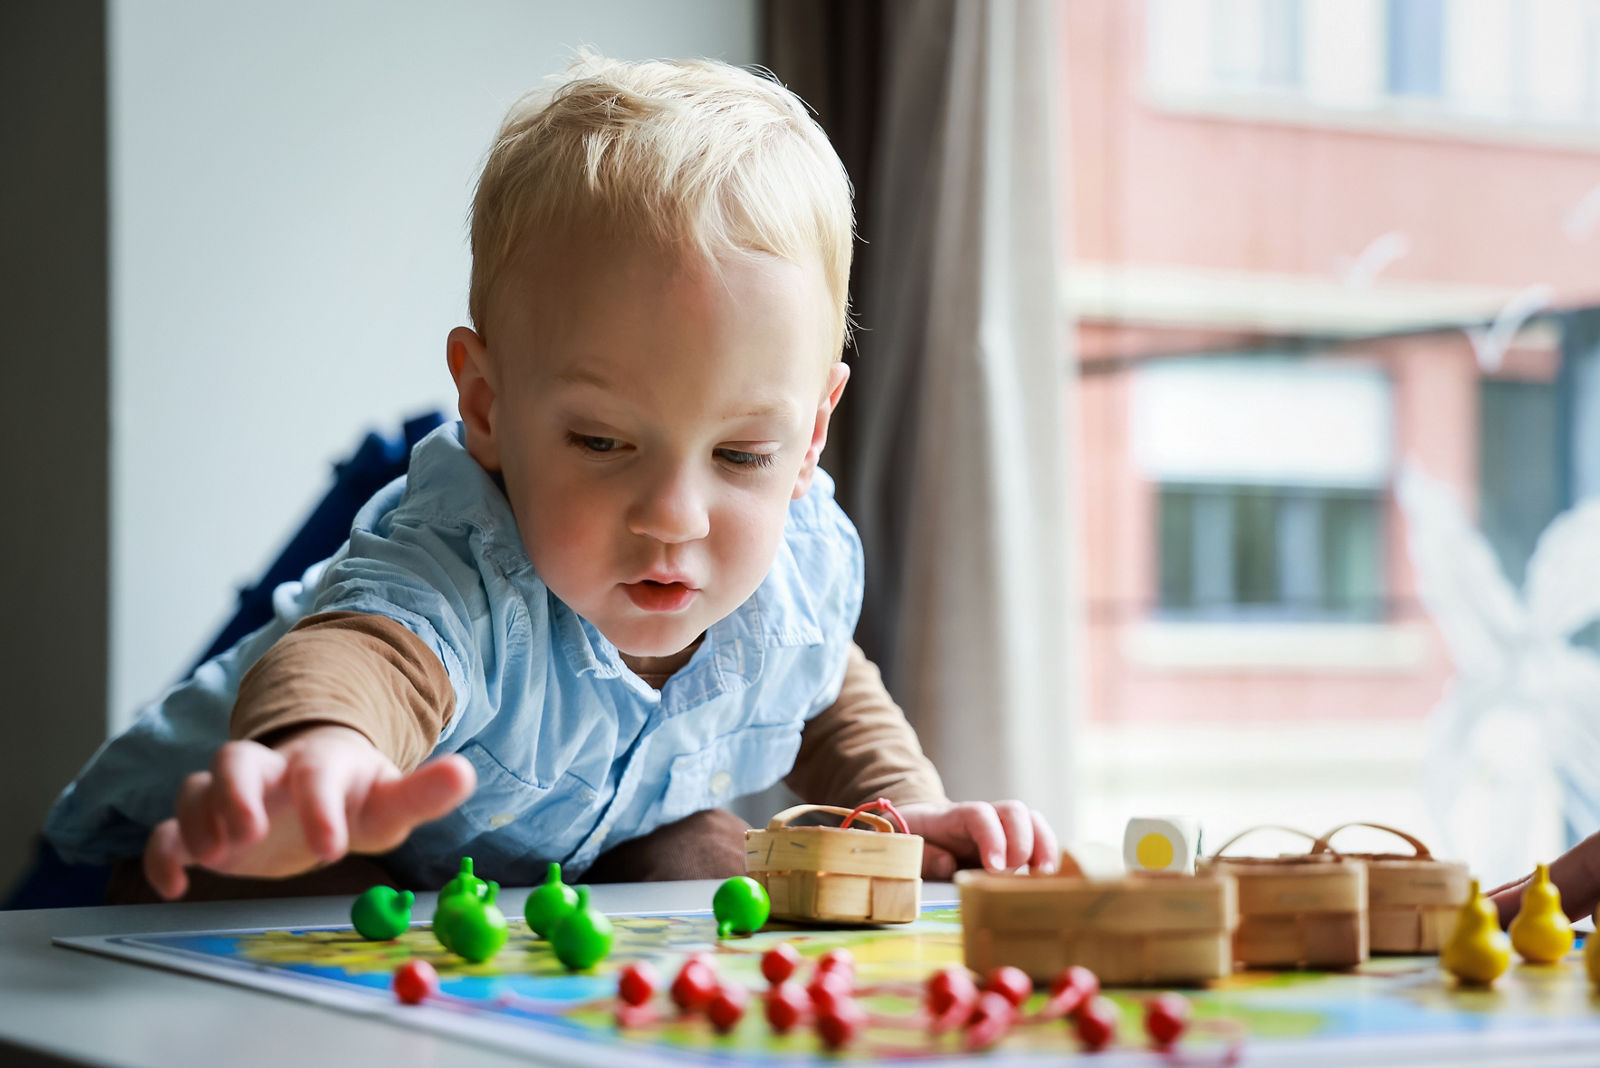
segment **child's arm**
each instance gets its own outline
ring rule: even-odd
[[[1561,894],[1562,906],[1568,917],[1575,920],[1592,914],[1600,903],[1600,832],[1593,834],[1554,860],[1549,866],[1550,878]],[[1508,925],[1520,909],[1521,895],[1531,875],[1490,891],[1490,896],[1498,910],[1502,927]]]
[[[1054,871],[1060,851],[1054,832],[1042,816],[1018,801],[954,803],[946,797],[939,774],[923,753],[914,731],[883,685],[880,672],[856,646],[852,646],[841,691],[834,703],[806,724],[794,768],[785,782],[806,800],[853,806],[885,796],[895,803],[913,832],[925,837],[923,875],[931,879],[947,879],[960,865],[980,863],[989,869],[1014,868],[1026,863],[1035,870]]]
[[[180,788],[175,817],[155,827],[146,846],[145,869],[150,882],[164,897],[179,897],[186,888],[185,866],[200,865],[231,876],[280,877],[299,873],[351,853],[378,853],[397,847],[417,824],[443,816],[471,795],[476,779],[469,763],[459,756],[445,757],[418,768],[453,713],[453,694],[439,658],[407,628],[384,617],[353,613],[330,613],[305,619],[272,647],[243,678],[231,723],[234,740],[219,749],[210,770],[189,776]]]

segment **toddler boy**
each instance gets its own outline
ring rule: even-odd
[[[851,641],[863,590],[861,545],[816,464],[843,387],[852,219],[848,182],[836,155],[797,99],[772,81],[716,62],[623,63],[583,57],[558,91],[518,102],[494,142],[472,203],[470,320],[446,341],[461,415],[415,447],[407,474],[364,506],[342,550],[275,594],[275,619],[167,693],[98,753],[55,803],[46,834],[66,859],[103,861],[143,854],[143,874],[162,897],[183,895],[195,867],[235,878],[283,880],[364,853],[404,886],[436,888],[471,854],[480,873],[509,884],[534,884],[552,859],[571,874],[722,876],[742,871],[742,830],[715,807],[784,779],[809,800],[852,806],[885,795],[926,840],[924,873],[946,878],[957,862],[1053,869],[1058,846],[1047,822],[1020,802],[952,804],[876,672]]]

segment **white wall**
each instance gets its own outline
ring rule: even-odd
[[[368,427],[394,429],[405,415],[454,403],[444,359],[444,335],[465,318],[467,209],[476,170],[505,109],[519,94],[559,70],[579,44],[621,57],[707,55],[747,64],[757,58],[758,24],[755,0],[633,0],[588,4],[540,0],[440,4],[416,0],[140,1],[110,4],[112,478],[110,724],[115,731],[177,675],[232,612],[236,588],[257,576],[330,482],[330,462],[350,452]]]

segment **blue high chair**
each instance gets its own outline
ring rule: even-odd
[[[257,583],[240,590],[236,612],[184,676],[270,620],[272,591],[283,582],[299,578],[309,566],[333,554],[346,539],[357,512],[375,493],[407,470],[412,447],[445,421],[443,413],[431,412],[406,420],[397,436],[368,433],[351,458],[335,464],[333,484]],[[42,837],[37,840],[34,859],[29,869],[0,905],[0,910],[90,906],[101,905],[112,868],[107,865],[73,865],[65,862]]]

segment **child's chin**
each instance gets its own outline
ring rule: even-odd
[[[636,657],[665,657],[680,652],[691,644],[703,630],[683,620],[670,621],[663,619],[642,625],[635,623],[614,628],[615,633],[601,632],[624,654]]]

